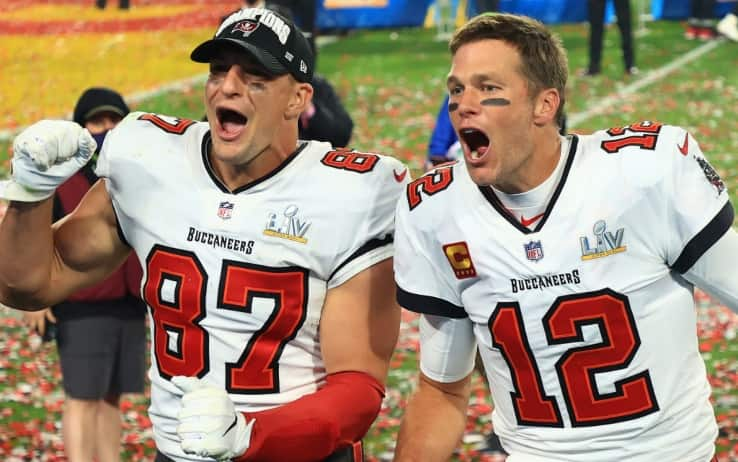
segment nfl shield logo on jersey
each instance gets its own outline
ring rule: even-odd
[[[541,241],[532,241],[524,245],[525,250],[527,259],[533,261],[537,261],[542,259],[544,255],[543,252]]]
[[[227,220],[231,218],[233,209],[235,204],[227,201],[222,201],[224,202],[220,202],[217,214],[218,217],[224,220]]]

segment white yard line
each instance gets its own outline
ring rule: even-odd
[[[595,102],[582,112],[571,114],[567,118],[567,128],[573,128],[588,120],[593,117],[601,114],[609,108],[618,104],[622,104],[624,99],[633,94],[638,92],[645,87],[663,79],[669,74],[717,47],[726,41],[720,38],[708,42],[694,49],[680,57],[655,70],[645,73],[643,77],[622,88],[614,94],[599,100]]]
[[[140,102],[160,95],[172,91],[180,91],[192,86],[205,82],[207,78],[207,74],[202,74],[188,78],[179,80],[157,87],[152,90],[137,92],[129,95],[124,98],[128,104],[136,104]],[[0,130],[0,141],[4,141],[12,138],[25,127],[21,127],[14,130]],[[58,116],[54,118],[72,120],[72,112]]]

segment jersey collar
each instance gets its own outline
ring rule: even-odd
[[[558,184],[555,189],[548,205],[543,215],[534,229],[524,226],[509,212],[496,195],[492,188],[484,186],[478,186],[479,190],[485,198],[500,215],[514,227],[524,234],[528,234],[537,232],[541,230],[551,213],[562,191],[567,179],[574,160],[579,140],[577,135],[572,135],[565,166]]]
[[[273,177],[289,165],[305,148],[310,143],[302,141],[295,151],[286,158],[278,167],[261,177],[236,188],[232,191],[228,189],[218,177],[215,172],[209,160],[208,153],[212,144],[210,131],[207,131],[203,138],[201,146],[201,155],[203,164],[206,171],[213,182],[221,191],[227,194],[238,194],[251,188]]]

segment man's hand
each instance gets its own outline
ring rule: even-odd
[[[42,120],[23,130],[15,139],[13,145],[13,157],[11,163],[11,180],[0,182],[0,197],[9,200],[27,202],[36,202],[50,197],[59,186],[88,162],[97,148],[97,144],[88,131],[74,122],[59,120]]]
[[[182,405],[178,415],[179,424],[176,431],[181,440],[181,446],[183,451],[188,454],[193,454],[203,457],[212,457],[218,460],[228,460],[243,455],[249,447],[252,430],[255,420],[247,423],[244,415],[236,411],[232,401],[224,389],[209,385],[194,377],[176,376],[171,379],[171,383],[177,387],[184,393],[181,399]]]
[[[50,307],[42,310],[36,311],[23,312],[23,320],[26,325],[43,337],[46,331],[47,321],[55,324],[56,320]]]

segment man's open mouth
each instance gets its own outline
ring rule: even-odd
[[[216,110],[216,116],[220,125],[225,133],[234,135],[239,133],[244,128],[248,121],[248,118],[244,115],[234,110],[221,108]]]
[[[472,159],[480,159],[488,150],[490,141],[486,134],[477,129],[471,128],[465,128],[460,131],[461,140],[469,149],[470,155]]]

